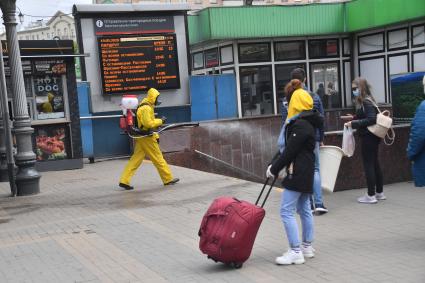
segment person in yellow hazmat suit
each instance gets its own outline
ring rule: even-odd
[[[174,178],[165,159],[164,159],[158,143],[159,136],[156,132],[152,135],[134,139],[134,151],[122,174],[119,182],[119,186],[127,190],[131,190],[135,188],[130,185],[130,180],[142,163],[146,155],[148,156],[156,168],[164,185],[171,185],[176,183],[180,180],[178,178]],[[150,131],[155,130],[165,122],[165,117],[159,119],[155,118],[154,111],[154,107],[159,104],[158,98],[160,94],[159,91],[154,88],[150,88],[147,93],[147,97],[143,99],[136,111],[137,119],[134,120],[137,121],[137,127],[143,131]]]
[[[49,92],[47,97],[48,99],[48,101],[42,104],[41,108],[41,112],[45,113],[49,113],[53,112],[53,106],[52,104],[54,96],[53,94]]]

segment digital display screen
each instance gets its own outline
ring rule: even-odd
[[[175,89],[180,88],[177,53],[176,46],[176,38],[175,34],[166,34],[164,35],[123,35],[98,37],[102,85],[104,94],[114,94],[144,91],[151,87],[159,89]]]

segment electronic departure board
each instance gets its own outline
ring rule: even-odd
[[[98,41],[100,58],[101,74],[104,94],[112,94],[144,91],[151,87],[159,89],[175,89],[180,88],[175,34],[166,34],[164,35],[135,35],[127,36],[123,35],[115,36],[99,37]]]

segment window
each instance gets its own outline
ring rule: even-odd
[[[423,46],[425,45],[425,24],[423,24],[416,26],[412,26],[411,35],[411,39],[412,47],[416,47]]]
[[[369,35],[359,36],[358,39],[358,49],[359,55],[362,55],[375,53],[379,53],[384,51],[385,47],[384,33],[380,32],[382,33],[367,34]]]
[[[311,89],[320,96],[322,102],[325,109],[340,108],[341,106],[341,89],[339,81],[339,72],[338,63],[317,63],[311,64]]]
[[[242,112],[244,117],[251,116],[255,116],[274,113],[273,102],[273,93],[271,77],[272,77],[271,66],[256,66],[254,67],[240,67],[240,77]]]
[[[402,29],[395,30],[389,31],[387,33],[387,49],[390,50],[398,50],[408,48],[409,41],[408,36],[408,31],[407,27]]]
[[[203,52],[197,52],[199,53],[194,53],[192,56],[192,67],[194,70],[198,69],[202,69],[204,65],[203,54]]]
[[[212,49],[211,49],[204,51],[205,57],[205,66],[206,68],[217,67],[219,64],[218,49],[216,48]]]
[[[325,39],[321,40],[310,40],[309,43],[309,57],[312,58],[335,57],[339,56],[339,50],[338,39]]]
[[[305,42],[303,41],[292,41],[288,42],[279,42],[275,43],[274,47],[275,55],[275,61],[297,60],[304,59],[306,58],[305,53]]]
[[[47,39],[50,39],[50,33],[47,33]]]
[[[260,62],[271,61],[270,43],[243,43],[243,44],[239,44],[239,62],[241,63]]]
[[[284,88],[287,83],[291,80],[290,74],[293,69],[297,68],[301,68],[305,70],[306,66],[302,63],[298,63],[300,64],[291,64],[279,65],[275,65],[276,90],[277,95],[277,99],[276,99],[278,107],[278,113],[282,113],[282,104],[284,96]]]
[[[224,46],[220,47],[220,59],[221,65],[225,65],[232,64],[234,63],[233,56],[233,46],[231,45],[227,45],[229,46]]]
[[[362,77],[367,78],[367,80],[372,87],[372,94],[378,103],[383,103],[387,102],[386,95],[386,65],[385,56],[379,56],[375,57],[370,57],[362,59],[359,59],[359,75]]]
[[[417,52],[412,52],[412,69],[414,72],[421,71],[425,71],[425,52],[421,51]]]
[[[346,38],[342,40],[343,44],[343,55],[345,56],[349,56],[351,53],[350,39]]]

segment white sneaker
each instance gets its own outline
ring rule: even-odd
[[[367,194],[366,194],[362,196],[357,199],[359,203],[373,204],[377,203],[377,199],[376,198],[374,194],[374,196],[370,196]]]
[[[275,261],[277,265],[284,265],[299,264],[303,264],[305,261],[303,254],[301,251],[297,252],[291,249],[290,249],[280,257],[277,257]]]
[[[303,255],[306,258],[313,258],[315,254],[314,255],[315,250],[312,246],[312,245],[305,246],[303,245],[302,244],[301,248]]]
[[[386,197],[383,192],[381,193],[376,193],[375,197],[376,197],[377,200],[386,200]]]

